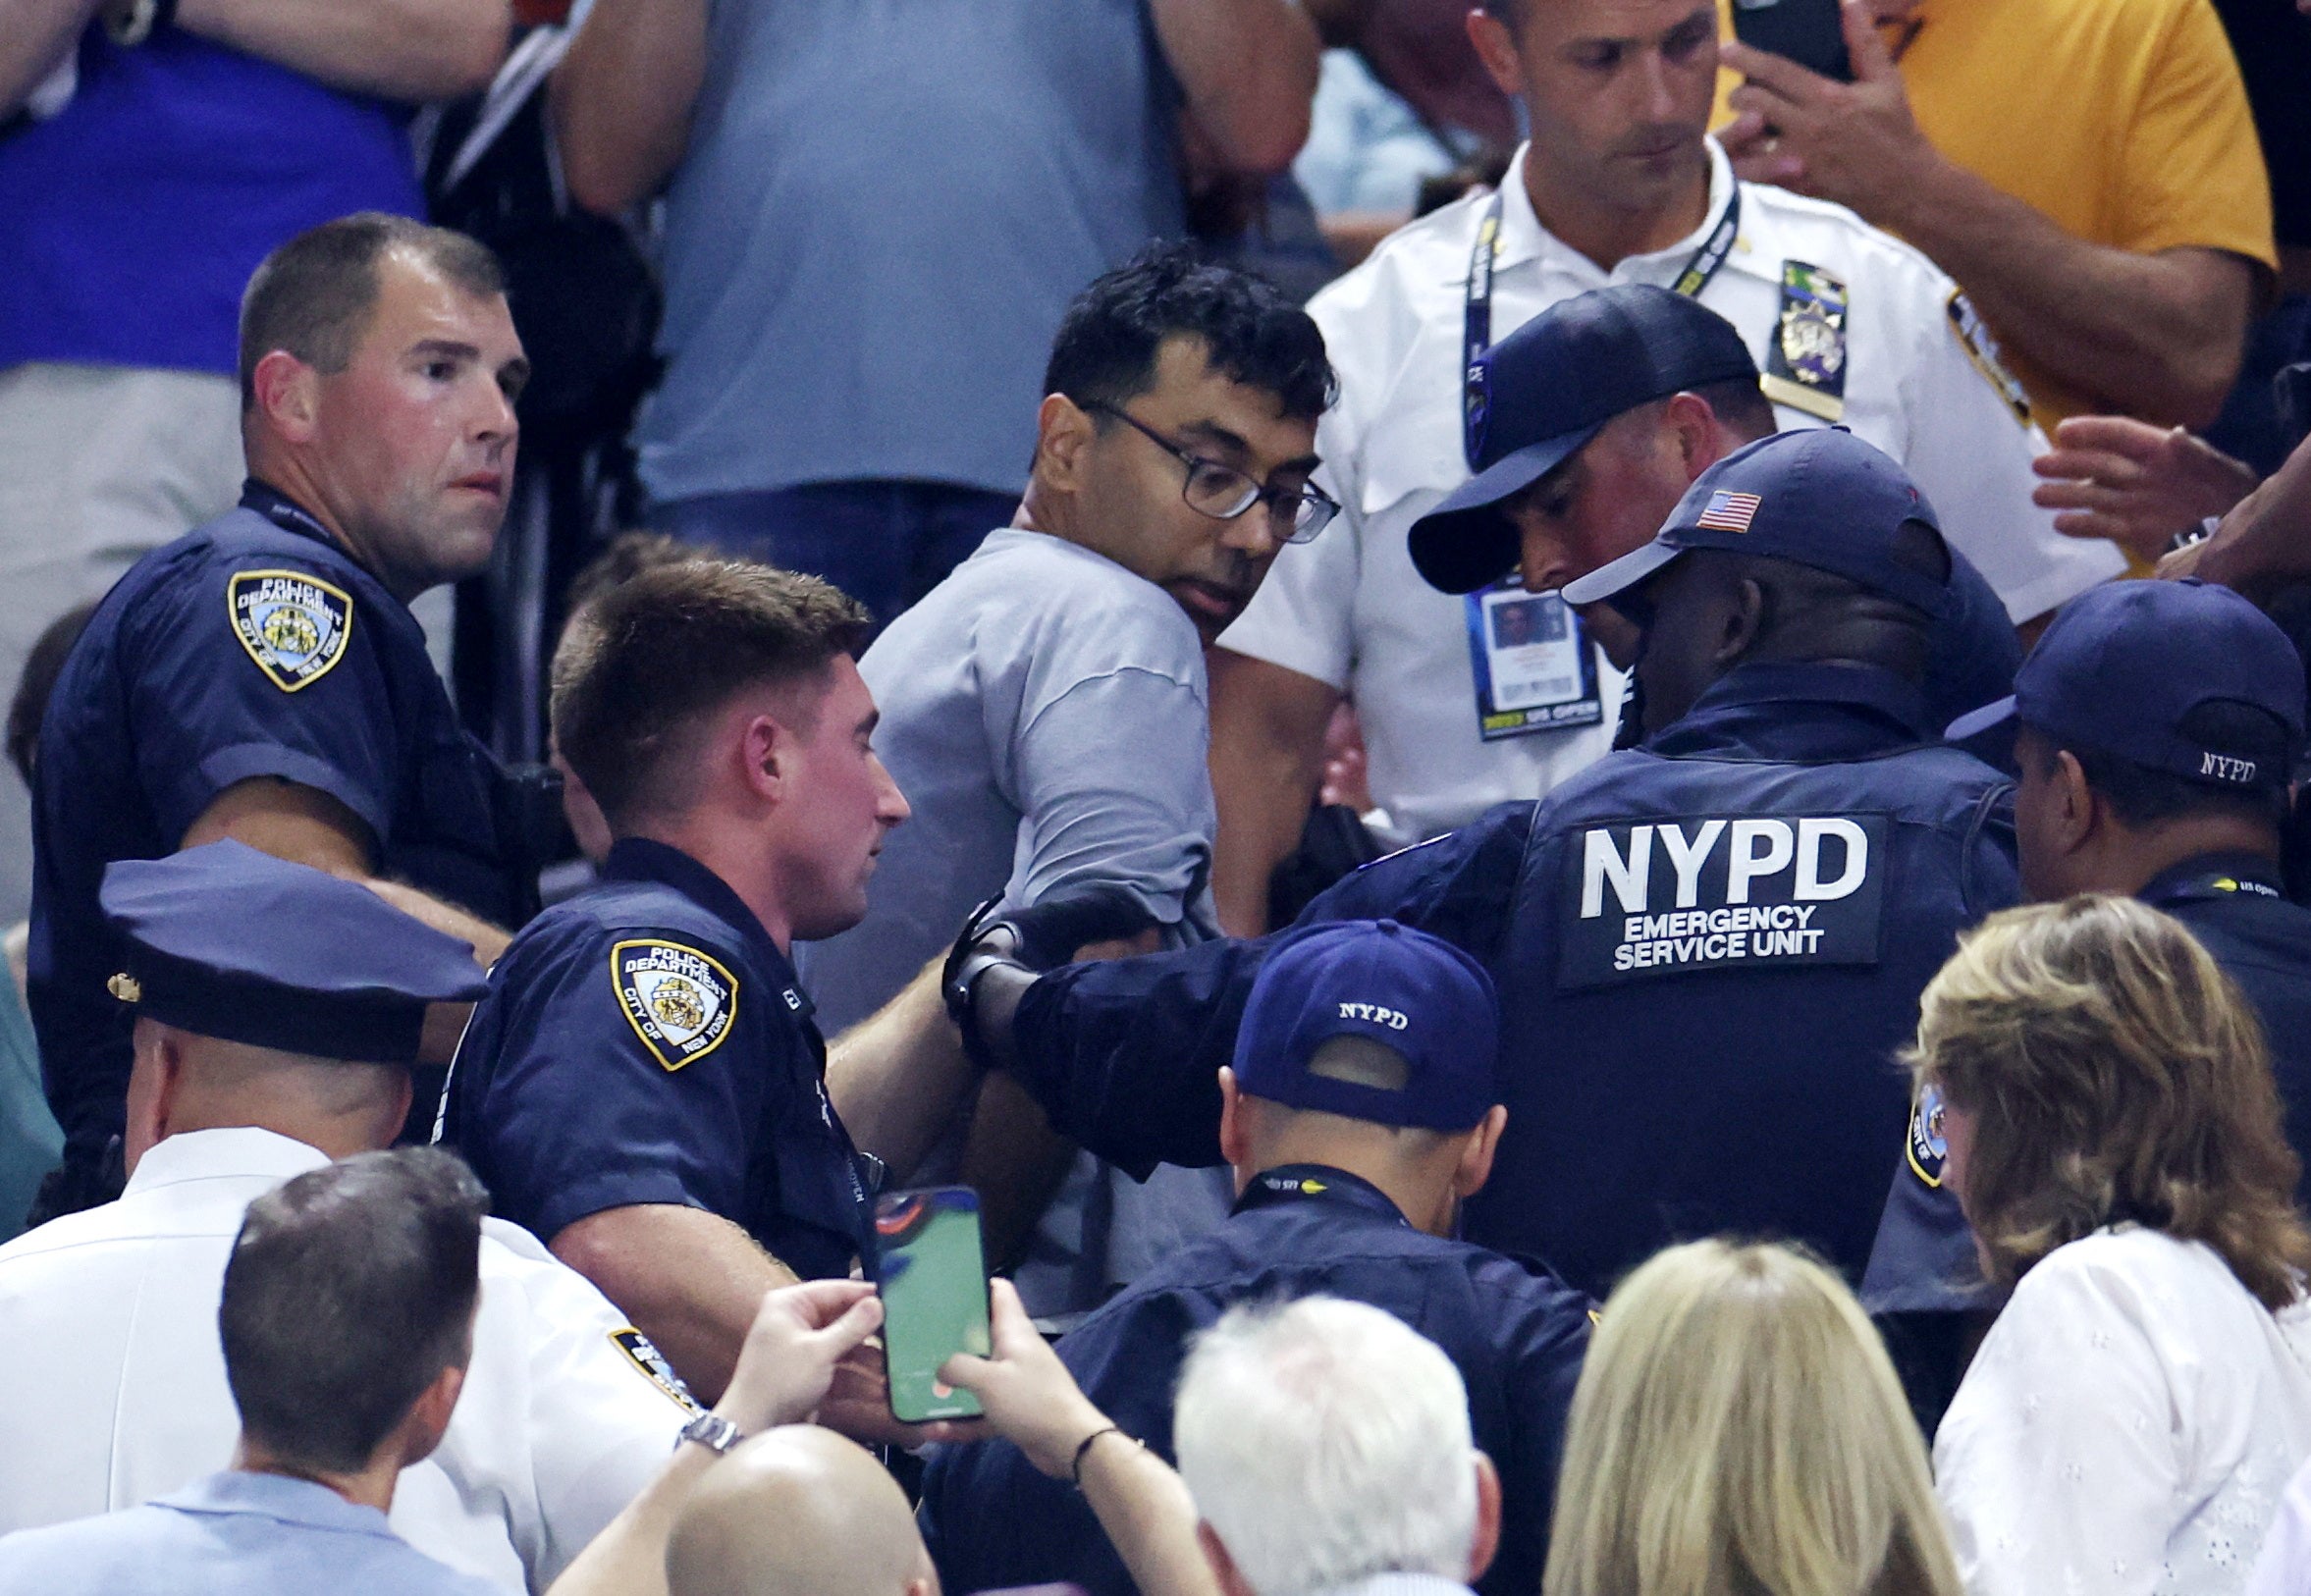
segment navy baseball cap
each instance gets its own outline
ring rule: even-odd
[[[425,926],[361,885],[226,839],[155,860],[121,860],[107,867],[100,892],[101,908],[124,941],[127,969],[110,981],[114,994],[155,1020],[202,1036],[335,1060],[407,1064],[415,1061],[427,1004],[477,1000],[487,985],[470,944]]]
[[[1651,542],[1567,585],[1562,596],[1573,605],[1595,603],[1628,591],[1689,550],[1715,549],[1791,561],[1837,574],[1939,618],[1949,602],[1949,585],[1896,559],[1899,528],[1912,520],[1941,531],[1932,507],[1902,467],[1886,454],[1841,428],[1808,428],[1767,436],[1726,456],[1697,477]]]
[[[1232,1067],[1244,1092],[1283,1104],[1389,1126],[1463,1131],[1476,1127],[1498,1100],[1495,1058],[1499,1019],[1493,984],[1478,961],[1451,943],[1389,920],[1320,923],[1291,934],[1267,957],[1252,988],[1237,1036]],[[1398,1053],[1408,1065],[1407,1085],[1397,1091],[1312,1074],[1307,1066],[1325,1042],[1342,1036],[1368,1037]]]
[[[2061,609],[2018,670],[2013,695],[1961,718],[1945,733],[1951,741],[1973,737],[2009,721],[2019,721],[2062,741],[2184,778],[2231,789],[2284,787],[2302,748],[2307,720],[2303,660],[2284,631],[2236,592],[2198,581],[2116,581],[2087,591]],[[2221,701],[2265,711],[2285,733],[2284,750],[2212,747],[2183,729],[2194,710]]]
[[[1489,348],[1479,360],[1485,397],[1473,477],[1413,525],[1408,536],[1412,560],[1427,583],[1450,594],[1475,591],[1500,578],[1518,563],[1517,531],[1497,506],[1570,458],[1612,419],[1645,402],[1719,382],[1758,378],[1754,360],[1732,324],[1687,295],[1649,285],[1623,285],[1585,293],[1551,307]]]

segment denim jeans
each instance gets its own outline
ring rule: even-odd
[[[674,501],[655,506],[650,523],[660,530],[738,556],[821,576],[870,608],[881,626],[925,595],[975,550],[987,533],[1011,522],[1019,497],[940,483],[866,480],[810,484],[781,490],[712,495]]]

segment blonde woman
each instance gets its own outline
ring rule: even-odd
[[[1603,1308],[1573,1406],[1542,1596],[1958,1596],[1960,1585],[1928,1477],[1925,1453],[1885,1350],[1852,1295],[1830,1270],[1791,1248],[1710,1240],[1665,1250],[1630,1275]]]
[[[2093,896],[2007,911],[1977,929],[1924,992],[1912,1070],[1940,1099],[1946,1172],[1973,1228],[1986,1277],[2013,1293],[1957,1393],[1936,1437],[1935,1471],[1970,1596],[2211,1595],[2240,1591],[2289,1476],[2311,1451],[2311,1321],[2301,1298],[2311,1237],[2292,1202],[2298,1163],[2285,1143],[2262,1036],[2240,993],[2177,921],[2129,899]]]

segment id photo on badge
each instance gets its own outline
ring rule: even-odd
[[[1580,698],[1583,686],[1582,661],[1569,610],[1558,596],[1510,590],[1483,594],[1493,704],[1497,711],[1519,710]]]

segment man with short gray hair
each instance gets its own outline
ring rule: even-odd
[[[1500,1485],[1491,1462],[1472,1442],[1467,1394],[1456,1368],[1439,1348],[1379,1307],[1314,1296],[1283,1306],[1239,1306],[1197,1340],[1184,1367],[1173,1419],[1179,1468],[1201,1515],[1199,1535],[1225,1596],[1400,1596],[1466,1589],[1490,1564],[1501,1528]]]

